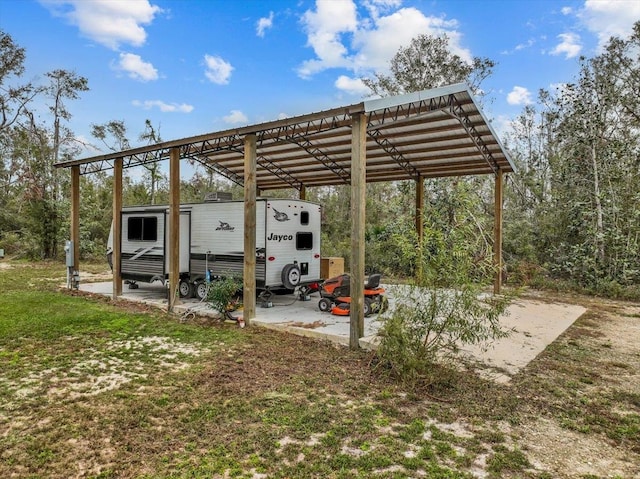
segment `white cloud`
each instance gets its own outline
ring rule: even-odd
[[[578,14],[578,16],[590,31],[596,34],[599,40],[599,45],[601,48],[609,41],[610,37],[615,36],[625,38],[631,34],[633,25],[640,17],[640,2],[636,1],[606,0],[586,0],[584,8]]]
[[[286,113],[282,112],[278,114],[277,119],[282,120],[282,119],[286,119],[290,117],[290,115]]]
[[[238,110],[231,110],[229,115],[223,117],[223,120],[227,123],[231,124],[248,123],[248,119],[246,115],[242,111]]]
[[[535,39],[532,38],[527,41],[527,42],[516,45],[517,46],[513,49],[516,51],[522,50],[525,49],[532,47],[535,43]]]
[[[402,8],[389,15],[378,18],[372,28],[359,29],[354,38],[354,47],[358,50],[353,64],[355,71],[371,69],[378,70],[387,69],[389,61],[402,46],[408,46],[411,40],[421,33],[436,36],[446,34],[449,38],[449,45],[453,53],[468,61],[472,59],[471,53],[467,50],[460,47],[461,34],[455,30],[457,22],[438,17],[426,16],[416,8]]]
[[[416,8],[399,8],[400,2],[393,0],[370,0],[365,3],[371,16],[358,19],[353,0],[342,1],[316,0],[316,11],[308,10],[301,19],[308,37],[308,45],[314,49],[315,58],[306,61],[298,68],[298,73],[302,78],[307,78],[318,72],[331,68],[346,68],[357,74],[375,71],[384,71],[388,69],[389,61],[401,46],[407,46],[413,38],[420,34],[427,34],[436,36],[446,34],[449,38],[449,45],[452,52],[469,62],[472,58],[471,52],[461,46],[461,34],[456,30],[458,23],[454,20],[448,20],[442,17],[426,16]]]
[[[128,44],[136,46],[140,46],[145,43],[147,34],[143,26],[151,23],[156,15],[163,11],[159,6],[150,4],[148,0],[131,0],[125,1],[103,0],[40,0],[54,15],[66,18],[70,23],[77,26],[83,35],[109,48],[116,50],[120,44]]]
[[[363,3],[364,7],[368,10],[371,16],[375,18],[379,17],[383,12],[386,12],[394,8],[398,8],[402,5],[402,0],[364,0]]]
[[[135,100],[131,102],[133,106],[140,107],[146,110],[154,108],[158,108],[162,112],[169,112],[190,113],[195,108],[190,104],[167,103],[160,100],[147,100],[143,101]]]
[[[342,35],[356,30],[358,24],[355,4],[350,0],[346,1],[316,0],[316,11],[308,10],[303,16],[302,21],[308,37],[307,44],[312,47],[317,57],[316,59],[305,61],[299,69],[299,76],[306,78],[327,68],[348,66],[349,62],[347,49],[342,43]]]
[[[120,60],[117,66],[118,69],[127,72],[128,76],[136,80],[144,82],[156,80],[158,79],[158,72],[151,63],[144,62],[139,55],[128,53],[120,53]]]
[[[574,12],[572,8],[570,7],[564,7],[561,9],[561,13],[564,15],[569,15],[573,13]]]
[[[260,37],[264,37],[265,30],[269,29],[273,26],[273,22],[274,14],[272,10],[267,17],[263,17],[258,20],[256,27],[256,34]]]
[[[528,49],[535,45],[537,40],[535,38],[531,38],[525,42],[518,44],[511,50],[504,50],[500,52],[503,55],[511,55],[515,53],[516,52],[523,50]]]
[[[351,78],[344,75],[340,75],[334,84],[336,88],[352,95],[364,96],[371,93],[370,89],[363,83],[361,79],[357,78]]]
[[[566,59],[572,58],[578,55],[582,49],[582,45],[580,43],[580,36],[576,34],[572,33],[565,33],[557,35],[561,42],[549,53],[552,55],[563,55],[564,53]]]
[[[206,67],[205,76],[212,82],[218,84],[228,84],[233,69],[232,65],[220,57],[216,56],[205,55],[205,63]]]
[[[507,102],[511,105],[527,105],[533,103],[531,92],[527,88],[519,86],[515,86],[512,90],[507,96]]]

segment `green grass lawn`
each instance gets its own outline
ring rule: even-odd
[[[522,440],[519,427],[545,417],[569,433],[608,442],[627,453],[630,469],[638,455],[638,394],[611,387],[605,397],[591,395],[591,388],[604,380],[589,368],[600,352],[591,348],[588,336],[575,335],[562,339],[510,387],[487,382],[471,373],[442,369],[441,380],[427,389],[415,389],[396,384],[382,372],[372,370],[370,353],[351,351],[325,343],[258,328],[241,328],[204,319],[187,323],[158,310],[62,291],[64,266],[52,263],[12,263],[10,269],[0,269],[0,477],[35,478],[100,477],[196,478],[229,477],[256,478],[404,478],[411,477],[460,478],[484,477],[497,478],[606,477],[595,474],[575,476],[531,461],[532,444]],[[634,370],[636,362],[617,361],[617,369]],[[597,421],[596,416],[605,406],[614,411]],[[589,415],[580,417],[581,404]]]

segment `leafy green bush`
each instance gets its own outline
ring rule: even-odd
[[[501,327],[499,317],[505,310],[511,300],[510,296],[498,296],[484,295],[476,285],[466,284],[457,289],[429,288],[409,286],[407,296],[397,299],[398,303],[392,315],[385,320],[380,331],[380,344],[376,354],[383,365],[387,365],[396,376],[408,382],[414,382],[422,378],[428,377],[434,363],[457,351],[461,345],[482,343],[507,336],[509,332]]]
[[[215,310],[220,312],[225,318],[234,319],[230,316],[230,312],[236,309],[241,296],[242,284],[240,280],[232,276],[227,276],[211,282],[208,292],[207,301]]]
[[[3,233],[0,237],[0,248],[4,249],[7,256],[19,253],[23,242],[21,235],[17,232],[12,232]]]
[[[425,227],[423,240],[415,253],[417,268],[415,285],[408,288],[401,298],[396,293],[396,308],[380,329],[380,342],[377,354],[380,364],[389,367],[393,373],[402,379],[411,382],[424,378],[428,380],[434,364],[441,358],[457,351],[461,345],[478,344],[504,337],[510,333],[500,326],[499,318],[513,298],[513,294],[496,296],[485,293],[485,289],[494,279],[496,270],[492,262],[491,248],[486,235],[470,213],[474,197],[459,187],[456,191],[456,204],[447,218],[438,217]]]

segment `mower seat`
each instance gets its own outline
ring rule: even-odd
[[[367,282],[364,287],[366,289],[374,289],[379,287],[381,276],[381,274],[373,274],[371,275],[370,275]]]

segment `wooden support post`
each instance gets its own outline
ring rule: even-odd
[[[70,238],[73,242],[74,247],[73,251],[74,269],[75,271],[79,271],[80,229],[79,225],[80,195],[80,167],[76,165],[71,167],[71,225]]]
[[[170,186],[169,229],[169,242],[168,246],[169,262],[169,286],[168,311],[173,311],[174,306],[179,302],[178,288],[179,282],[180,237],[180,148],[172,148],[170,151],[170,176],[169,180]]]
[[[359,349],[359,340],[364,334],[364,279],[365,245],[366,183],[366,118],[364,114],[357,114],[352,117],[351,162],[351,188],[350,209],[352,226],[351,233],[351,259],[350,263],[351,283],[350,330],[350,339],[349,344],[351,349]]]
[[[256,310],[256,189],[256,170],[257,166],[256,145],[256,136],[252,134],[245,136],[244,145],[244,257],[243,280],[243,316],[246,324],[250,324],[251,320],[255,318]]]
[[[424,177],[420,176],[416,180],[416,186],[415,209],[415,221],[417,237],[419,242],[421,242],[424,234],[423,223],[424,194]]]
[[[418,247],[418,261],[417,261],[415,274],[417,280],[422,278],[423,269],[422,246],[424,234],[424,228],[423,226],[424,222],[423,218],[424,198],[424,177],[420,176],[416,180],[415,212],[415,224]]]
[[[123,158],[117,158],[114,162],[113,191],[112,199],[113,203],[113,211],[112,254],[113,282],[112,299],[115,300],[122,295],[121,260],[121,244],[122,218],[121,214],[122,206],[122,188]]]
[[[304,201],[305,199],[306,201],[306,188],[303,184],[300,188],[299,193],[299,199]]]
[[[500,294],[502,285],[502,271],[503,267],[502,254],[502,225],[503,203],[503,172],[499,169],[495,178],[495,202],[494,206],[495,210],[494,217],[494,237],[493,254],[495,270],[494,294]]]

